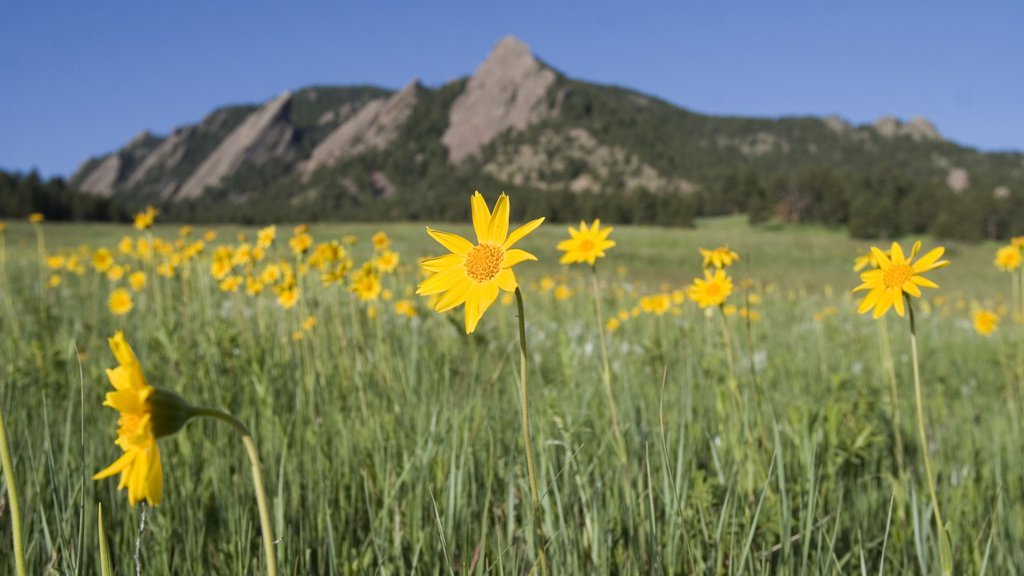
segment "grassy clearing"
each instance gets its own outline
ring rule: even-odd
[[[115,365],[105,339],[122,328],[152,383],[176,390],[195,403],[228,409],[250,425],[261,451],[281,574],[521,574],[530,568],[529,493],[519,434],[517,327],[512,306],[496,303],[470,338],[461,331],[461,315],[438,315],[416,298],[417,318],[396,315],[392,302],[360,303],[341,284],[323,288],[317,273],[301,278],[302,297],[295,309],[282,310],[271,295],[222,294],[209,272],[208,253],[167,280],[151,272],[129,315],[115,318],[106,308],[111,282],[90,270],[82,276],[64,273],[61,286],[45,289],[32,228],[14,223],[6,231],[8,283],[2,286],[0,397],[12,445],[31,572],[99,573],[96,504],[101,501],[111,562],[120,573],[132,573],[142,508],[131,508],[113,480],[94,482],[89,477],[119,455],[114,439],[116,412],[100,405],[109,386],[102,370]],[[601,363],[587,269],[558,267],[554,244],[565,236],[564,227],[545,225],[522,243],[542,260],[516,268],[524,291],[530,348],[530,400],[548,558],[554,573],[763,574],[934,573],[938,554],[915,429],[906,321],[887,319],[902,422],[893,426],[889,378],[880,353],[878,323],[854,314],[852,258],[868,244],[816,229],[752,230],[735,218],[703,221],[696,230],[616,227],[617,247],[599,264],[606,317],[634,307],[642,295],[681,288],[700,272],[697,247],[727,244],[743,256],[732,274],[754,283],[731,300],[741,307],[751,293],[761,297],[759,322],[728,317],[738,395],[733,395],[720,318],[686,302],[663,315],[641,313],[608,335],[614,388],[629,461],[620,465],[601,381]],[[950,246],[951,267],[931,275],[943,288],[926,294],[918,319],[931,453],[944,517],[950,525],[957,573],[1015,574],[1024,570],[1024,468],[1020,463],[1022,391],[1014,365],[1022,331],[1008,321],[989,339],[970,329],[969,308],[978,299],[995,308],[1009,298],[1009,276],[991,266],[994,246]],[[259,526],[247,461],[236,434],[218,423],[199,420],[160,442],[165,482],[164,505],[147,511],[140,549],[144,574],[242,574],[263,572]],[[382,281],[401,300],[416,285],[415,258],[443,252],[415,225],[324,225],[311,230],[318,241],[356,234],[356,263],[371,256],[370,235],[385,228],[403,265]],[[44,224],[48,253],[81,245],[114,247],[130,228]],[[0,517],[0,573],[13,573],[9,514]],[[223,227],[218,240],[228,242],[255,229]],[[906,474],[901,476],[894,446],[898,434],[904,446]],[[547,286],[565,283],[574,295],[560,301]],[[283,226],[273,253],[290,260]],[[158,226],[154,235],[171,239],[178,229]],[[318,321],[308,332],[300,324],[310,315]],[[442,226],[469,236],[469,226]],[[814,320],[829,305],[837,312]]]

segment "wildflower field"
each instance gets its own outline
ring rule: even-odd
[[[0,231],[0,402],[10,462],[0,486],[0,574],[77,574],[1024,574],[1024,332],[1020,246],[946,244],[926,238],[874,244],[815,228],[750,228],[739,217],[699,221],[695,230],[576,224],[501,222],[502,201],[489,194],[464,224],[337,224],[181,228],[144,211],[132,226],[7,222]]]

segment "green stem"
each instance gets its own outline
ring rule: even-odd
[[[251,466],[259,513],[267,567],[267,575],[276,576],[276,564],[274,546],[267,498],[262,480],[260,463],[258,453],[252,436],[245,424],[232,415],[215,409],[205,408],[194,408],[194,416],[208,416],[222,421],[232,426],[241,436],[249,458]]]
[[[890,385],[891,409],[891,415],[894,434],[896,456],[899,476],[901,480],[905,477],[905,463],[901,424],[899,394],[889,335],[886,321],[883,319],[878,322],[879,338],[883,365]]]
[[[596,317],[603,364],[603,379],[613,427],[616,437],[617,446],[621,462],[626,463],[628,458],[625,441],[618,418],[618,413],[612,389],[611,372],[606,342],[605,331],[602,313],[599,285],[596,270],[596,264],[591,269],[591,275]]]
[[[546,556],[544,548],[539,492],[533,456],[533,449],[530,434],[528,407],[527,378],[527,350],[524,308],[523,301],[520,289],[516,286],[515,293],[517,306],[520,348],[520,391],[522,430],[524,446],[526,456],[531,498],[533,520],[535,535],[535,545],[537,557],[540,564],[542,576],[547,576],[548,572]]]
[[[14,473],[4,421],[2,407],[0,407],[0,464],[2,464],[4,479],[7,488],[12,527],[14,555],[17,575],[22,576],[26,574],[24,562],[21,527],[20,510],[15,482]]]
[[[941,516],[936,490],[934,477],[930,460],[929,447],[924,418],[923,402],[921,390],[919,365],[916,334],[915,316],[909,296],[905,296],[906,303],[909,314],[915,396],[918,429],[930,496],[940,545],[940,557],[943,573],[948,575],[951,571],[951,558],[947,559],[950,554],[947,553],[948,546],[943,522]]]

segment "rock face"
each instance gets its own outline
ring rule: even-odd
[[[970,188],[970,184],[969,171],[962,167],[954,167],[949,170],[946,182],[948,187],[955,193],[960,193]]]
[[[894,117],[886,116],[877,120],[873,125],[876,131],[882,136],[889,139],[899,136],[904,136],[909,137],[915,141],[941,141],[942,138],[938,131],[932,123],[923,117],[914,117],[907,124]]]
[[[184,153],[184,145],[189,136],[193,132],[193,128],[183,128],[174,131],[170,136],[166,138],[148,155],[142,161],[126,180],[125,185],[130,187],[140,182],[149,170],[159,165],[173,167],[179,163]]]
[[[506,37],[498,43],[487,58],[477,69],[463,92],[454,102],[449,114],[449,125],[441,140],[448,149],[451,164],[458,164],[482,148],[507,128],[520,130],[551,113],[546,105],[547,92],[556,79],[555,73],[533,58],[527,45],[512,37]]]
[[[230,175],[246,161],[260,162],[270,156],[282,154],[290,141],[293,129],[281,119],[286,116],[292,96],[290,92],[285,92],[250,115],[226,138],[177,191],[176,197],[182,199],[199,197],[207,187],[219,184],[224,177]]]
[[[114,153],[107,157],[94,169],[89,173],[79,186],[81,190],[98,196],[109,197],[115,192],[115,185],[119,178],[123,162],[119,154]]]
[[[372,149],[381,149],[387,147],[398,134],[401,127],[415,106],[420,88],[418,81],[413,81],[400,91],[387,98],[383,98],[370,101],[340,125],[313,150],[308,161],[303,164],[302,169],[303,177],[307,178],[321,167]]]

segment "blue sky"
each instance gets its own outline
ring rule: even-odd
[[[947,139],[985,150],[1024,150],[1024,2],[694,2],[632,3],[597,0],[586,2],[227,2],[68,2],[0,0],[0,169],[38,169],[46,175],[69,174],[87,157],[116,149],[144,129],[163,134],[182,124],[196,122],[214,108],[228,103],[261,102],[285,90],[316,84],[373,84],[397,89],[415,77],[432,86],[471,73],[500,38],[511,33],[526,42],[541,59],[572,77],[633,88],[699,112],[745,116],[838,115],[860,124],[884,115],[929,117]]]

